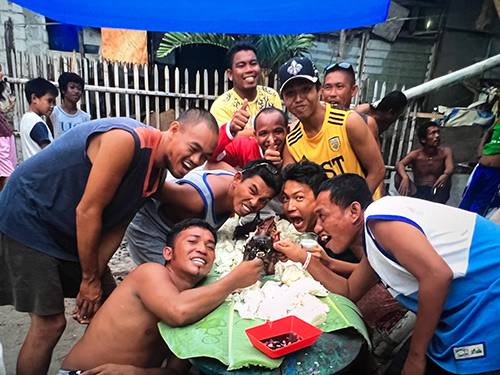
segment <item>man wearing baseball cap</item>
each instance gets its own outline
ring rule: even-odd
[[[347,111],[333,108],[329,103],[320,103],[319,98],[321,94],[321,84],[318,78],[318,73],[311,61],[305,57],[294,57],[280,67],[278,75],[280,86],[280,93],[286,107],[300,121],[287,137],[287,145],[283,154],[284,166],[305,158],[322,166],[329,177],[345,173],[355,173],[364,177],[373,194],[384,178],[385,168],[381,154],[375,139],[359,114],[351,110]]]

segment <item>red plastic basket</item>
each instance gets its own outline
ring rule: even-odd
[[[253,346],[271,358],[276,358],[306,347],[312,345],[321,334],[321,330],[295,316],[289,316],[273,321],[269,321],[264,324],[244,330],[253,345]],[[285,334],[296,334],[300,340],[291,343],[284,347],[274,350],[270,348],[263,343],[266,339],[274,338]]]

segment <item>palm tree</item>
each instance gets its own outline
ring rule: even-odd
[[[157,51],[157,57],[165,57],[175,49],[185,45],[198,44],[209,44],[229,49],[236,40],[247,40],[255,46],[264,77],[276,72],[280,65],[294,56],[302,56],[308,52],[308,49],[314,46],[314,36],[311,34],[287,35],[238,35],[203,33],[185,33],[171,32],[164,35]]]

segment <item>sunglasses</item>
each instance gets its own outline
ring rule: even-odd
[[[324,70],[324,74],[338,67],[342,69],[355,71],[354,70],[353,66],[349,63],[344,61],[345,62],[336,63],[332,63],[326,66]]]
[[[259,163],[251,167],[243,169],[241,171],[242,174],[246,172],[260,167],[265,166],[268,171],[272,174],[275,175],[279,174],[279,170],[270,164],[262,162],[263,163]]]

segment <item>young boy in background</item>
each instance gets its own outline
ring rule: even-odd
[[[58,92],[57,88],[51,82],[39,77],[28,81],[25,88],[25,92],[29,106],[28,112],[24,114],[21,120],[20,130],[22,150],[24,161],[32,156],[48,145],[53,141],[52,135],[45,121],[41,116],[49,117],[53,110]]]
[[[81,98],[84,86],[84,82],[82,78],[75,73],[69,72],[64,72],[59,77],[58,81],[62,99],[62,103],[60,106],[56,106],[50,117],[50,126],[51,124],[54,132],[54,138],[57,138],[72,128],[81,123],[89,121],[91,119],[90,115],[77,107],[77,103]]]

